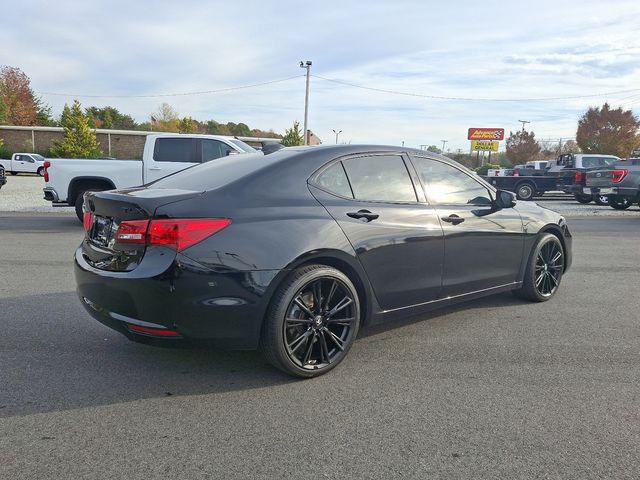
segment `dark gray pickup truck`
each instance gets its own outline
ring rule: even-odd
[[[590,193],[594,195],[609,195],[609,203],[613,208],[622,210],[627,208],[634,203],[640,204],[640,158],[633,158],[625,161],[618,162],[614,165],[608,168],[593,170],[587,172],[585,182],[586,188],[590,189]]]
[[[0,164],[0,188],[7,182],[4,169]]]

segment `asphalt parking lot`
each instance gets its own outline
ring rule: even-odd
[[[640,444],[640,343],[638,281],[640,214],[630,211],[625,217],[569,219],[574,236],[574,265],[554,300],[541,304],[525,304],[506,293],[363,333],[342,365],[329,374],[314,380],[296,381],[267,366],[257,353],[161,349],[135,344],[89,318],[75,298],[71,256],[84,231],[72,214],[0,213],[0,273],[0,478],[381,478],[637,478],[640,464],[636,447]]]

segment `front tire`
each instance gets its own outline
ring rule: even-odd
[[[600,206],[608,206],[609,204],[609,197],[606,195],[594,195],[593,199],[596,204]]]
[[[44,169],[43,167],[39,167],[37,171],[37,174],[42,177],[43,175],[44,177]]]
[[[266,359],[275,367],[291,375],[304,378],[316,377],[329,371],[339,364],[347,354],[356,337],[359,327],[361,314],[358,293],[350,279],[343,273],[335,268],[324,265],[309,265],[296,270],[280,285],[275,293],[265,318],[261,336],[260,347]]]
[[[545,233],[537,241],[532,250],[526,269],[522,287],[514,292],[515,296],[534,302],[543,302],[548,300],[554,296],[560,285],[564,269],[564,250],[559,239],[554,234]]]

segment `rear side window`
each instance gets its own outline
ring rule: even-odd
[[[614,164],[618,159],[613,157],[583,157],[582,164],[583,168],[592,168],[597,167],[610,166]]]
[[[377,155],[353,158],[343,161],[344,168],[347,174],[355,198],[359,200],[372,201],[399,202],[416,202],[417,199],[413,184],[403,160],[400,155]]]
[[[328,168],[318,177],[317,182],[318,186],[331,193],[348,198],[353,198],[351,188],[342,164],[341,162],[336,162]]]
[[[196,149],[196,140],[191,138],[157,138],[155,144],[153,157],[156,162],[172,162],[195,163],[200,163],[200,159]]]

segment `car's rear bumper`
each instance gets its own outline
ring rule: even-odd
[[[191,342],[204,342],[225,348],[240,349],[255,349],[258,344],[262,322],[266,309],[266,292],[279,271],[218,272],[206,268],[179,253],[169,268],[159,274],[155,273],[151,276],[140,276],[139,269],[144,270],[143,261],[139,267],[131,272],[110,272],[97,269],[88,264],[79,247],[75,256],[75,274],[78,294],[82,304],[92,317],[104,324],[124,334],[133,340],[164,345]],[[169,337],[161,334],[141,333],[133,329],[132,325],[161,329],[175,331],[178,335]]]

